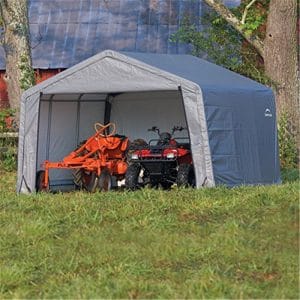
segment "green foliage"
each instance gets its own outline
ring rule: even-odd
[[[244,24],[243,28],[246,32],[247,35],[251,36],[259,27],[260,26],[265,22],[265,20],[264,16],[254,14],[250,18],[248,15],[248,21]]]
[[[15,129],[13,120],[15,111],[11,109],[6,109],[4,110],[0,110],[0,168],[8,171],[12,171],[16,169],[17,161],[17,148],[16,139],[4,136],[8,132],[14,131]]]
[[[35,81],[34,71],[32,67],[31,66],[31,62],[29,61],[30,57],[28,55],[24,54],[20,56],[19,68],[21,72],[20,85],[22,90],[26,90],[34,85]]]
[[[233,71],[244,75],[264,84],[271,84],[270,80],[265,76],[262,60],[255,50],[250,44],[246,42],[242,35],[240,34],[220,16],[214,12],[210,12],[201,19],[202,26],[200,32],[196,25],[191,23],[188,17],[184,18],[179,30],[170,38],[174,42],[181,42],[193,45],[193,55],[200,56],[207,53],[208,59],[219,65],[223,66]],[[264,30],[259,30],[266,20],[267,12],[268,0],[257,1],[260,6],[251,7],[247,15],[246,22],[243,26],[249,36],[254,34],[263,37],[264,35]],[[240,20],[246,4],[245,1],[237,8],[231,10]]]
[[[135,192],[115,192],[91,194],[80,192],[51,194],[15,195],[15,173],[2,173],[0,177],[0,215],[1,221],[0,234],[1,240],[0,263],[0,299],[21,298],[41,299],[45,298],[76,299],[101,298],[180,298],[291,299],[297,299],[299,295],[298,280],[299,263],[298,256],[298,240],[299,209],[298,200],[299,182],[275,186],[244,187],[229,189],[222,187],[198,190],[182,189],[167,191],[146,189]]]
[[[4,132],[6,128],[6,124],[5,119],[7,117],[7,113],[6,110],[0,110],[0,132]]]
[[[271,0],[257,0],[250,8],[247,13],[247,16],[243,28],[249,36],[255,35],[260,37],[260,38],[264,39],[265,35],[265,31],[264,30],[260,30],[261,26],[265,25],[265,24],[267,20],[268,9],[270,1]],[[251,1],[242,1],[241,5],[235,9],[233,10],[236,16],[240,19],[241,19],[246,6]]]
[[[281,172],[281,178],[283,182],[295,182],[300,180],[300,176],[299,169],[282,169]]]
[[[1,168],[6,171],[12,171],[16,170],[17,166],[17,148],[13,146],[10,146],[6,147],[0,147],[0,168]]]
[[[291,120],[288,113],[286,112],[282,112],[279,118],[278,123],[278,132],[279,148],[279,152],[281,167],[284,168],[293,168],[297,167],[297,162],[298,158],[297,151],[297,144],[295,139],[295,135],[292,134],[292,125],[289,120]]]
[[[207,26],[203,31],[199,31],[195,25],[189,23],[189,19],[185,18],[178,31],[172,37],[172,41],[177,41],[193,44],[193,54],[196,56],[201,56],[204,52],[208,54],[210,59],[214,61],[217,64],[225,66],[230,69],[235,70],[240,65],[239,50],[236,44],[241,44],[240,36],[230,27],[224,28],[225,24],[225,21],[214,14],[214,18],[210,19],[205,19],[204,25]],[[217,31],[221,29],[223,30],[223,34],[218,35]],[[208,25],[212,21],[212,26]]]
[[[21,38],[27,37],[29,28],[28,27],[25,23],[16,22],[14,28],[14,32],[18,34]]]
[[[14,110],[10,109],[1,109],[0,112],[0,133],[3,132],[9,131],[8,130],[6,121],[7,117],[11,117],[14,116]]]

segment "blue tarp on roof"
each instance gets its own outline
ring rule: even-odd
[[[189,53],[191,49],[186,45],[170,42],[170,35],[177,31],[181,20],[187,15],[201,30],[200,17],[208,9],[202,0],[50,0],[29,0],[29,17],[31,36],[33,67],[42,69],[67,68],[105,49],[111,49],[121,51],[129,51],[155,53],[182,54]],[[0,69],[5,69],[4,49],[0,46]],[[226,0],[225,4],[232,5],[237,4],[240,0]]]

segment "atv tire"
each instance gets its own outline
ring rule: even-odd
[[[177,186],[180,187],[195,187],[195,175],[193,165],[189,164],[182,164],[180,165],[179,166],[177,176]]]
[[[112,177],[108,170],[106,169],[105,169],[101,171],[99,178],[98,186],[100,191],[104,191],[105,192],[111,190],[112,186]]]
[[[166,182],[161,182],[160,185],[163,190],[169,190],[173,184],[172,182],[168,182],[164,181]]]
[[[136,190],[138,187],[139,189],[139,184],[138,180],[141,169],[141,165],[135,163],[128,166],[125,176],[125,187],[130,190]]]

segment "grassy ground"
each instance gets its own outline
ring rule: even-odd
[[[14,173],[0,173],[0,298],[225,298],[276,298],[299,299],[298,259],[299,249],[299,180],[293,181],[298,175],[297,170],[283,174],[288,182],[280,186],[244,187],[232,189],[220,188],[197,190],[173,190],[168,192],[148,189],[135,192],[111,192],[103,194],[90,194],[79,192],[61,194],[15,195]]]

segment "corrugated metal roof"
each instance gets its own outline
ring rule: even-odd
[[[170,42],[170,35],[177,31],[180,22],[185,16],[189,16],[201,28],[200,17],[205,8],[201,0],[50,0],[29,0],[29,18],[31,35],[33,66],[42,69],[67,68],[105,49],[124,51],[179,54],[189,52],[189,46]],[[5,69],[4,52],[2,46],[0,52],[0,68]],[[232,4],[240,0],[227,0],[227,3]]]

